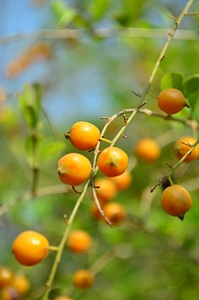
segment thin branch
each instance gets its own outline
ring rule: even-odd
[[[37,30],[39,31],[22,32],[0,37],[0,43],[3,44],[17,41],[22,40],[36,40],[43,39],[49,40],[53,39],[66,40],[74,40],[81,39],[85,35],[91,34],[89,30],[68,29]],[[99,38],[103,38],[106,39],[114,36],[117,37],[123,36],[131,38],[137,38],[158,39],[164,39],[167,37],[169,29],[165,28],[161,29],[135,28],[122,28],[116,29],[104,28],[100,28],[95,30],[94,35]],[[197,31],[191,30],[185,30],[181,29],[175,34],[175,39],[184,40],[198,40],[199,36]]]

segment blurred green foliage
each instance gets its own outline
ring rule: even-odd
[[[49,23],[54,25],[53,29],[63,30],[67,28],[79,36],[59,39],[60,32],[56,31],[58,36],[46,41],[53,52],[52,59],[44,64],[38,61],[37,67],[46,70],[45,75],[39,79],[34,74],[34,65],[30,67],[19,75],[21,87],[15,86],[13,91],[13,81],[8,79],[8,98],[0,103],[1,160],[0,165],[1,182],[0,233],[1,265],[9,266],[16,272],[24,272],[31,281],[31,291],[21,299],[39,299],[55,258],[52,251],[40,265],[30,268],[24,268],[16,262],[11,252],[11,248],[14,237],[23,230],[30,229],[38,231],[46,235],[52,245],[58,244],[65,229],[64,214],[69,216],[79,196],[69,187],[64,187],[59,181],[57,174],[57,161],[61,155],[75,150],[63,136],[74,122],[83,119],[92,122],[102,130],[106,121],[99,119],[103,116],[108,117],[126,108],[135,108],[139,99],[135,94],[142,94],[161,50],[174,23],[169,14],[177,17],[186,1],[115,1],[111,0],[79,1],[64,1],[56,0],[46,4],[50,9]],[[183,222],[164,213],[160,207],[161,185],[151,193],[151,189],[170,171],[168,163],[174,165],[177,161],[173,152],[173,142],[183,135],[199,134],[183,123],[138,113],[125,132],[127,139],[120,138],[117,144],[128,153],[133,181],[131,187],[126,191],[118,194],[115,200],[123,205],[128,213],[127,221],[120,226],[111,228],[105,224],[94,220],[90,212],[90,208],[93,201],[90,189],[81,205],[72,228],[80,228],[88,231],[93,238],[94,243],[92,248],[87,254],[75,255],[65,248],[49,300],[60,294],[68,294],[76,300],[84,298],[88,300],[124,299],[151,300],[198,300],[199,258],[198,220],[199,216],[198,191],[199,187],[198,160],[190,164],[183,163],[174,173],[174,180],[189,190],[193,199],[193,206]],[[177,87],[183,91],[191,106],[191,110],[187,109],[175,117],[194,119],[198,122],[199,109],[198,105],[199,89],[198,67],[199,63],[198,48],[198,16],[189,16],[184,19],[160,65],[143,108],[159,113],[156,98],[160,90],[169,87]],[[153,137],[161,144],[161,158],[151,166],[136,159],[134,155],[134,148],[136,141],[143,137]],[[75,290],[72,285],[72,273],[78,269],[92,267],[97,261],[103,268],[97,273],[94,287],[84,291]],[[118,117],[107,130],[107,138],[112,139],[123,125],[123,117]],[[93,152],[84,154],[93,160]],[[198,6],[193,3],[193,12]],[[18,98],[15,93],[22,90]],[[41,28],[41,38],[45,30]],[[33,72],[31,79],[28,75]]]

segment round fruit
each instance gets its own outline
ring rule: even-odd
[[[174,145],[174,152],[177,157],[177,158],[181,159],[190,149],[191,146],[196,143],[197,140],[195,138],[188,136],[184,136],[186,137],[182,137],[177,140]],[[186,162],[190,162],[190,161],[194,160],[199,157],[199,145],[197,145],[192,151],[185,159],[184,161]]]
[[[76,186],[81,184],[86,181],[89,177],[91,173],[92,167],[90,162],[87,157],[81,154],[75,153],[70,153],[65,155],[58,160],[58,175],[61,181],[66,184],[73,186]]]
[[[132,174],[128,171],[126,170],[125,172],[118,176],[112,177],[111,179],[116,185],[118,191],[122,191],[126,190],[130,187],[132,180]]]
[[[15,275],[11,284],[12,287],[16,289],[16,291],[21,295],[25,295],[23,294],[27,293],[30,288],[30,282],[28,278],[24,275]]]
[[[180,90],[173,88],[169,88],[167,89],[163,89],[165,90],[161,91],[158,97],[158,105],[160,109],[164,112],[168,114],[173,114],[177,113],[182,110],[185,106],[189,106],[186,101],[184,96]]]
[[[14,275],[13,271],[9,268],[8,267],[0,266],[0,287],[3,287],[9,284],[10,284],[10,283],[12,280],[14,276]]]
[[[43,260],[46,256],[48,252],[49,243],[46,237],[39,233],[34,231],[25,231],[17,236],[13,243],[12,247],[12,251],[17,261],[21,264],[27,266],[32,266],[37,264]]]
[[[111,200],[115,197],[117,193],[117,189],[116,185],[112,180],[112,178],[102,177],[100,177],[95,180],[96,193],[100,202],[103,203]]]
[[[140,139],[135,146],[134,152],[136,156],[136,157],[145,162],[150,163],[157,161],[160,155],[160,147],[157,141],[151,138],[142,138],[144,139]]]
[[[161,203],[163,210],[167,213],[172,216],[176,216],[183,220],[185,213],[191,208],[192,204],[192,199],[190,195],[186,189],[179,185],[173,185],[168,187],[163,191],[161,199]]]
[[[100,138],[100,132],[98,128],[94,125],[91,123],[83,121],[79,121],[74,124],[73,125],[68,133],[65,134],[65,136],[71,143],[76,149],[81,150],[89,150],[94,149],[97,144]]]
[[[109,203],[105,204],[103,208],[106,216],[113,225],[118,225],[122,223],[125,219],[126,217],[126,213],[124,209],[120,204],[111,202],[113,203]]]
[[[15,300],[19,299],[20,296],[16,290],[11,286],[6,286],[2,288],[0,295],[0,299],[3,300],[13,300],[17,299]]]
[[[105,175],[109,177],[112,177],[120,175],[125,171],[128,165],[128,156],[124,151],[117,147],[110,147],[106,148],[99,154],[97,164],[100,171]]]
[[[93,285],[94,281],[94,276],[90,271],[82,269],[75,272],[73,276],[73,283],[75,287],[81,289],[85,289],[89,288]]]
[[[92,243],[92,239],[89,233],[83,230],[75,230],[71,232],[68,238],[67,245],[71,251],[75,252],[76,253],[82,253],[86,251],[90,248]]]

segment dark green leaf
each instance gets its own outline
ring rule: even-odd
[[[163,90],[167,88],[175,88],[181,90],[182,90],[182,86],[184,78],[184,77],[183,73],[179,72],[169,72],[171,73],[167,73],[162,77],[160,87],[161,85],[161,90]]]
[[[117,14],[116,14],[115,18],[119,24],[126,27],[132,25],[139,17],[141,13],[142,8],[146,0],[135,1],[129,0],[125,0],[121,3],[123,3],[123,10]]]

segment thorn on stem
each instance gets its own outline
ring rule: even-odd
[[[69,220],[68,222],[67,214],[64,214],[63,217],[64,221],[66,225],[69,225]]]
[[[172,169],[173,167],[173,165],[169,162],[167,162],[167,166]]]
[[[151,190],[151,193],[154,192],[154,191],[157,187],[158,186],[162,185],[161,184],[159,181]]]
[[[141,98],[141,94],[140,93],[133,90],[132,89],[133,94],[139,98]]]
[[[128,121],[128,117],[127,119],[126,114],[123,114],[123,118],[125,125],[126,125]]]
[[[193,16],[198,15],[198,14],[197,10],[196,12],[188,12],[183,15],[185,16]]]
[[[146,105],[147,103],[147,101],[145,101],[139,105],[138,109],[139,109]]]
[[[126,135],[122,134],[121,137],[126,139],[128,137]]]

